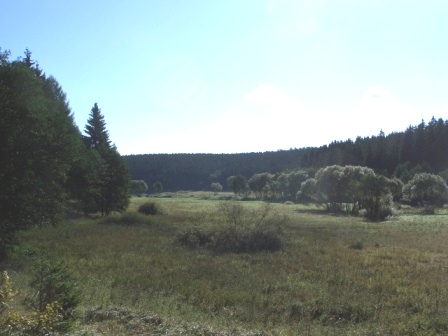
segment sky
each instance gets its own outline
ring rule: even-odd
[[[349,139],[403,131],[409,126],[435,118],[448,119],[448,1],[442,0],[106,0],[0,0],[0,48],[11,51],[11,59],[17,59],[27,47],[46,74],[56,78],[66,93],[78,127],[83,130],[95,102],[101,108],[112,141],[122,155],[161,153],[229,153],[260,152],[319,146]]]

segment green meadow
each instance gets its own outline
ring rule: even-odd
[[[220,207],[224,203],[242,205],[247,216],[237,225],[244,225],[267,208],[261,201],[232,201],[230,194],[177,192],[156,197],[134,197],[126,213],[100,218],[68,218],[62,225],[33,228],[20,234],[20,242],[1,269],[7,269],[17,295],[15,305],[20,309],[21,298],[27,295],[30,267],[36,255],[44,255],[53,260],[64,262],[76,280],[81,294],[81,302],[76,311],[77,318],[69,335],[346,335],[448,335],[448,209],[438,209],[434,215],[423,215],[414,209],[403,207],[393,219],[379,223],[366,221],[359,217],[328,214],[325,209],[314,205],[284,204],[270,204],[269,220],[281,219],[282,247],[274,251],[239,252],[218,250],[199,244],[182,244],[179,237],[188,232],[217,232],[225,221]],[[139,206],[147,201],[156,202],[159,214],[146,216],[136,212]]]

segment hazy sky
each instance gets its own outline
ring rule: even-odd
[[[57,79],[67,94],[78,126],[83,131],[92,105],[97,102],[104,115],[111,138],[121,154],[170,153],[221,153],[254,152],[324,145],[336,140],[376,135],[382,130],[386,133],[405,130],[407,126],[430,120],[432,116],[448,119],[448,0],[197,0],[0,0],[0,47],[11,51],[14,60],[28,47],[45,72]]]

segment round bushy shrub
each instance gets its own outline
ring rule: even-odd
[[[157,203],[155,202],[146,202],[138,207],[138,212],[146,215],[155,215],[160,213],[160,209]]]

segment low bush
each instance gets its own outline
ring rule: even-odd
[[[44,258],[38,258],[32,267],[33,271],[30,286],[32,290],[32,294],[28,296],[26,302],[29,307],[37,311],[42,312],[46,310],[48,305],[52,305],[55,301],[60,308],[64,322],[74,318],[73,312],[80,302],[80,292],[78,289],[77,284],[67,266],[62,262],[57,262]]]
[[[420,210],[419,212],[423,215],[434,215],[435,213],[435,206],[430,204],[425,204]]]
[[[145,202],[145,203],[139,206],[138,211],[140,213],[146,215],[155,215],[160,213],[160,208],[156,202]]]
[[[176,241],[179,245],[191,248],[207,248],[215,252],[222,253],[251,253],[265,251],[271,252],[281,250],[285,244],[285,239],[283,231],[284,225],[288,219],[284,216],[273,213],[271,207],[267,204],[261,209],[250,211],[237,202],[224,202],[219,204],[218,208],[218,212],[224,222],[207,229],[201,228],[194,228],[183,231],[177,237]]]
[[[201,228],[191,228],[181,232],[177,237],[177,243],[182,246],[190,248],[196,248],[209,246],[212,242],[211,235],[210,233],[200,229]]]
[[[22,310],[16,311],[12,309],[15,293],[6,271],[3,272],[0,281],[0,335],[49,335],[56,331],[67,331],[69,328],[74,318],[74,310],[80,302],[81,295],[76,283],[67,268],[62,262],[56,263],[42,258],[37,260],[33,267],[33,272],[30,284],[32,292],[27,298],[25,302],[29,310],[23,314]]]
[[[230,226],[219,229],[213,237],[213,249],[217,252],[227,252],[242,253],[246,252],[251,253],[256,252],[267,251],[271,252],[281,250],[284,245],[284,239],[281,230],[278,230],[279,227],[255,226],[238,229]]]

